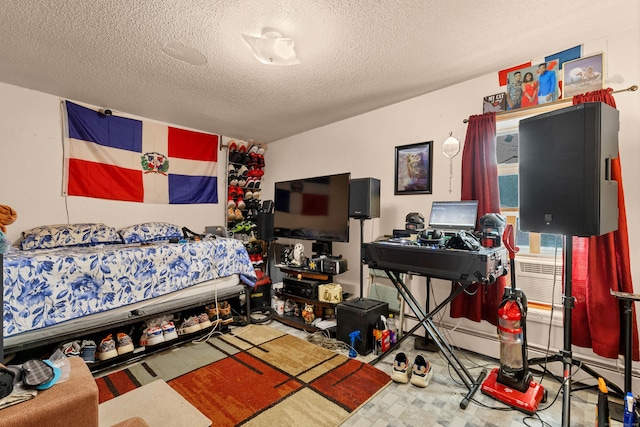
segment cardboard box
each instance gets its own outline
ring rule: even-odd
[[[318,300],[323,302],[338,303],[342,301],[342,288],[340,284],[332,283],[324,284],[318,286]]]

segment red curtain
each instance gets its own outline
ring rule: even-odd
[[[633,293],[630,265],[627,223],[620,160],[620,155],[612,161],[612,178],[618,182],[618,207],[619,213],[618,230],[604,235],[585,238],[573,237],[572,293],[575,299],[575,306],[572,311],[572,344],[582,347],[592,348],[595,353],[603,357],[616,359],[618,355],[624,353],[624,337],[621,337],[624,311],[616,297],[610,295],[610,290]],[[586,102],[603,102],[615,108],[616,104],[610,88],[575,96],[572,101],[574,105]],[[632,336],[632,360],[639,360],[638,332],[634,304]]]
[[[495,113],[488,113],[481,115],[470,116],[462,157],[462,184],[461,200],[478,200],[478,218],[487,213],[500,213],[500,207],[495,139],[496,127]],[[506,277],[502,275],[495,284],[487,285],[474,284],[451,302],[450,316],[454,318],[463,317],[476,321],[485,320],[497,326],[497,310],[506,285]],[[459,285],[452,283],[454,287]]]

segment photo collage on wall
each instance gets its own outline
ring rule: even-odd
[[[602,89],[604,85],[604,53],[598,53],[582,58],[582,46],[580,45],[545,57],[544,62],[536,63],[527,62],[498,72],[500,86],[504,87],[504,91],[496,94],[485,96],[483,100],[483,113],[507,111],[531,107],[563,99],[567,99],[576,95]]]

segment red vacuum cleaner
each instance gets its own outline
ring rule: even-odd
[[[505,246],[509,253],[511,277],[511,288],[506,288],[498,310],[498,333],[500,341],[500,367],[493,369],[481,386],[481,392],[503,403],[528,414],[533,415],[546,394],[542,386],[534,381],[528,367],[526,335],[526,324],[527,302],[524,292],[516,288],[515,261],[515,255],[519,250],[514,243],[514,232],[512,224],[508,224],[502,236]]]

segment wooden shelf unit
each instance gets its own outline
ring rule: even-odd
[[[276,266],[284,273],[294,277],[315,280],[322,282],[331,282],[332,276],[328,274],[298,267],[280,264]],[[273,318],[285,324],[309,332],[328,331],[330,335],[335,335],[335,327],[324,329],[319,328],[310,324],[305,323],[304,319],[295,315],[287,314],[280,315],[276,313]],[[285,293],[280,294],[286,300],[291,300],[300,303],[305,303],[312,304],[316,307],[327,308],[332,308],[336,306],[336,303],[326,302],[315,299],[311,299]]]

